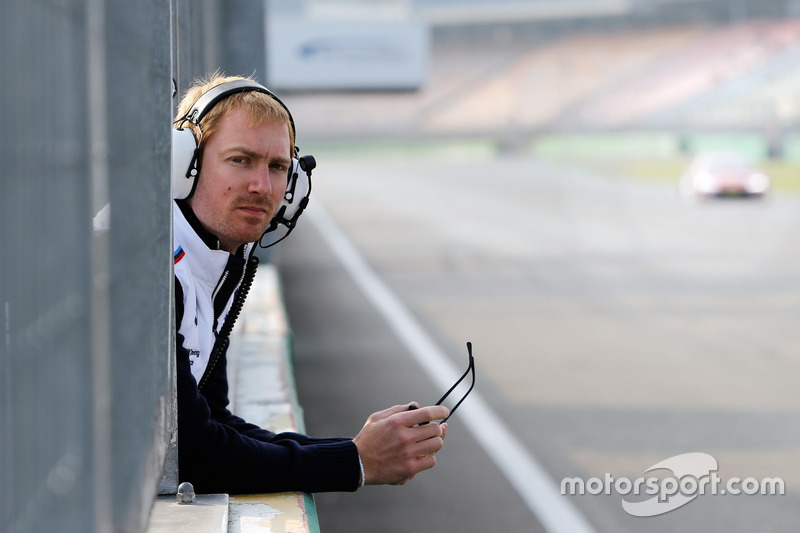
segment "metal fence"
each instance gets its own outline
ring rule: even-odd
[[[0,348],[0,530],[8,532],[143,531],[156,492],[174,490],[175,419],[173,367],[170,164],[170,126],[173,109],[173,78],[182,90],[193,77],[217,68],[253,73],[263,68],[263,8],[262,2],[168,0],[28,0],[0,1],[0,62],[4,73],[0,89],[0,307],[4,336]],[[230,49],[232,31],[250,31],[255,42],[249,56]],[[110,207],[110,229],[93,231],[93,217],[107,203]],[[253,28],[236,28],[243,16]],[[162,482],[162,466],[171,454],[166,476]],[[239,64],[225,65],[233,55]]]

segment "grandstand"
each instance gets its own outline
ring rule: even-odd
[[[621,3],[633,6],[629,12],[587,16],[501,20],[489,18],[449,25],[432,16],[432,38],[428,83],[418,91],[331,93],[324,97],[299,93],[287,96],[298,120],[307,125],[305,134],[313,139],[393,137],[398,138],[464,136],[533,135],[545,132],[564,132],[637,130],[710,131],[786,132],[794,129],[800,117],[800,23],[790,2],[673,1]],[[440,13],[445,1],[427,3],[431,13]],[[540,5],[544,2],[509,2],[513,5]],[[601,0],[582,4],[614,4]]]

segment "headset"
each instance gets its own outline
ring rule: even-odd
[[[172,132],[172,158],[171,173],[172,193],[173,199],[182,199],[190,197],[194,192],[199,174],[201,157],[200,140],[196,138],[192,129],[183,127],[186,122],[193,124],[200,130],[200,123],[204,116],[221,100],[237,93],[253,91],[263,93],[271,97],[287,111],[293,135],[296,139],[295,123],[286,105],[275,95],[264,86],[251,80],[243,79],[223,83],[212,88],[201,95],[187,113],[174,122],[177,126]],[[282,201],[275,215],[259,241],[260,245],[265,248],[275,245],[286,237],[294,228],[300,216],[308,204],[311,191],[311,174],[316,165],[314,157],[310,155],[299,157],[299,148],[295,145],[292,161],[288,170],[287,187]],[[286,232],[279,239],[270,239],[266,245],[264,239],[268,234],[277,230],[279,226],[285,226]]]

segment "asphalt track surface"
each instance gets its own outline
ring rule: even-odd
[[[439,382],[419,363],[332,250],[323,223],[328,215],[375,275],[402,304],[454,367],[466,366],[465,340],[474,342],[479,394],[502,426],[510,431],[533,461],[542,466],[557,491],[562,478],[642,477],[650,466],[677,455],[696,451],[716,458],[720,479],[780,477],[786,484],[785,496],[700,495],[680,508],[656,516],[634,517],[622,510],[621,500],[643,501],[617,493],[562,497],[595,531],[796,531],[800,502],[792,488],[800,485],[800,402],[798,342],[800,338],[800,202],[793,198],[685,205],[670,184],[638,183],[523,158],[496,160],[328,160],[316,171],[312,208],[277,254],[294,337],[297,385],[310,435],[354,435],[372,411],[414,400],[430,404],[444,392]],[[553,530],[553,517],[532,507],[499,464],[491,438],[469,423],[476,408],[467,400],[453,419],[437,467],[401,487],[368,487],[353,494],[316,495],[322,531],[534,531]]]

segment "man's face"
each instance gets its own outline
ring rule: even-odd
[[[275,121],[270,121],[259,126],[251,126],[246,112],[241,109],[233,109],[221,118],[214,136],[206,144],[203,151],[201,169],[196,189],[188,201],[198,219],[210,231],[219,238],[223,249],[233,253],[241,244],[257,241],[269,224],[281,201],[287,185],[287,173],[291,160],[288,124]]]

